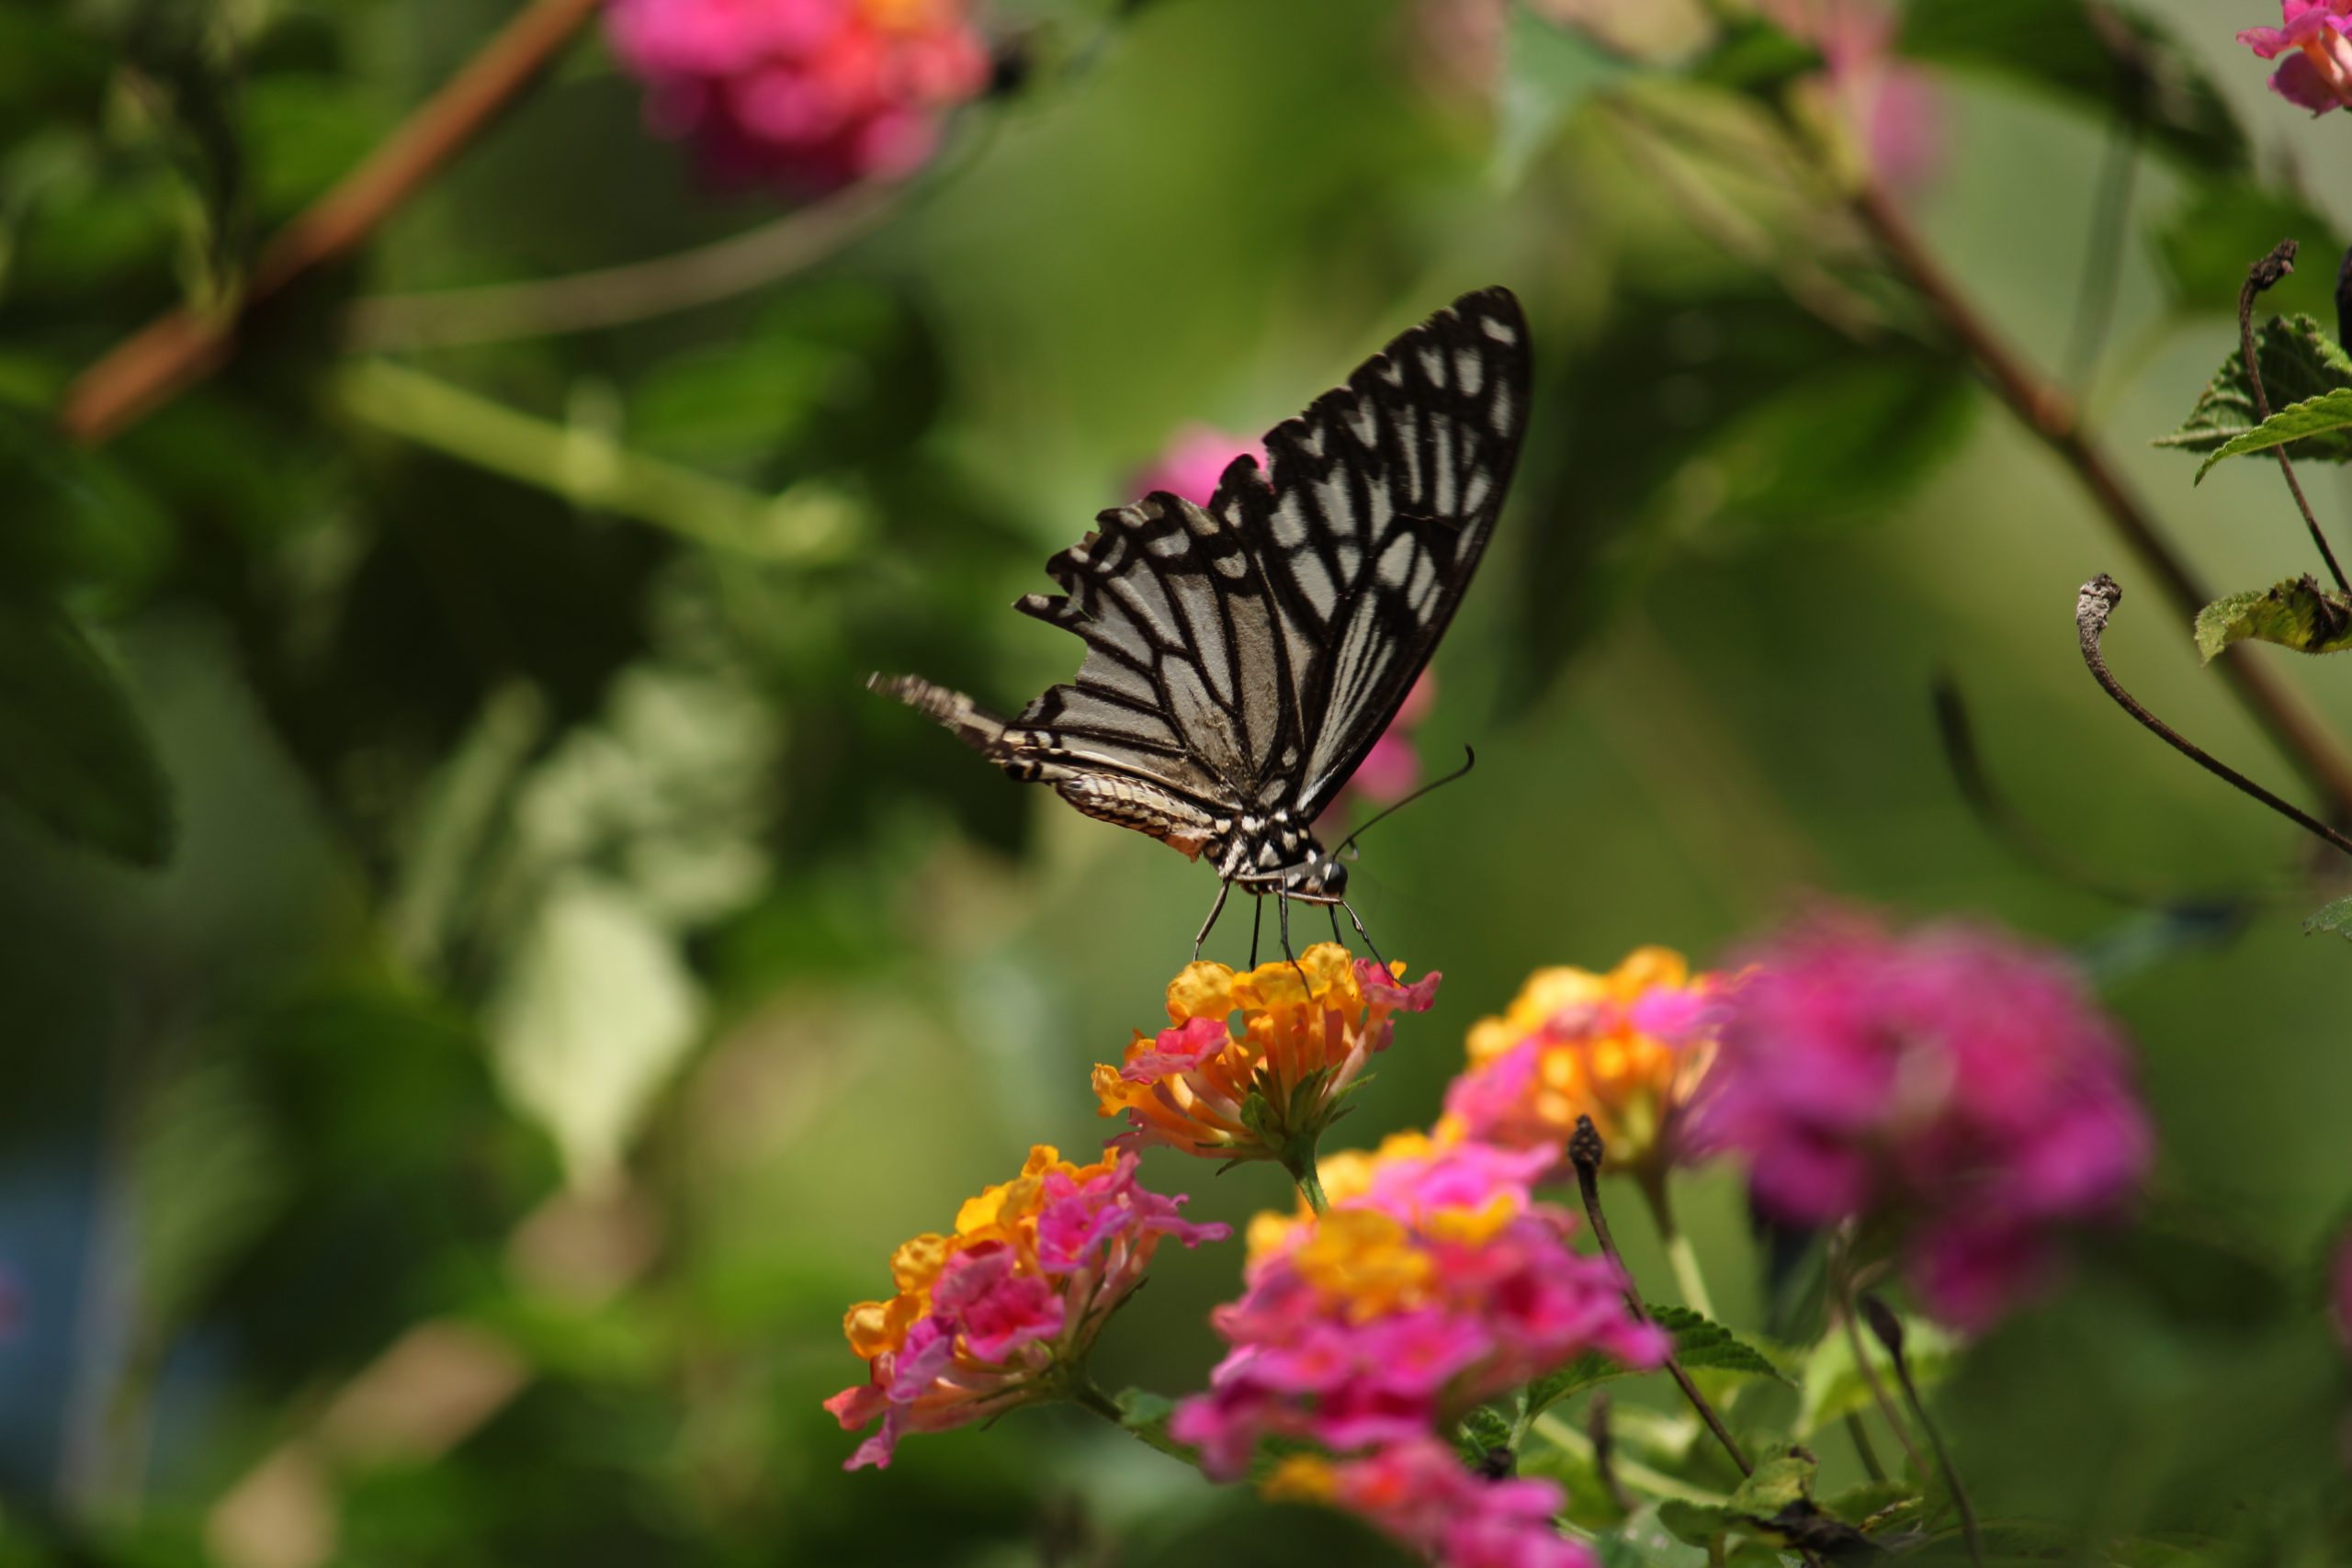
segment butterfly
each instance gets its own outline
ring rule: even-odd
[[[1525,427],[1531,365],[1527,322],[1512,293],[1497,287],[1466,295],[1396,338],[1334,389],[1264,435],[1268,472],[1247,454],[1227,466],[1205,507],[1164,491],[1099,515],[1097,530],[1045,565],[1063,593],[1024,595],[1014,608],[1080,637],[1087,651],[1074,680],[1047,689],[1011,720],[921,677],[873,675],[867,685],[934,718],[1017,780],[1048,784],[1081,813],[1143,832],[1215,867],[1221,887],[1194,943],[1195,957],[1234,887],[1278,900],[1286,953],[1289,902],[1340,907],[1370,944],[1362,921],[1346,903],[1347,871],[1310,830],[1396,715],[1456,610],[1504,502]]]

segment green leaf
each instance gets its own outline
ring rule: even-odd
[[[1686,1371],[1710,1370],[1739,1374],[1768,1377],[1793,1386],[1793,1382],[1761,1351],[1736,1337],[1732,1332],[1698,1313],[1683,1306],[1652,1304],[1649,1310],[1656,1320],[1674,1336],[1677,1359]]]
[[[1457,1430],[1455,1447],[1465,1464],[1475,1466],[1483,1461],[1488,1451],[1498,1448],[1506,1449],[1512,1447],[1513,1427],[1511,1420],[1491,1406],[1481,1405],[1471,1410],[1462,1420]]]
[[[1631,1375],[1631,1371],[1613,1358],[1599,1352],[1588,1352],[1531,1384],[1527,1393],[1530,1417],[1584,1390],[1620,1376]]]
[[[1774,98],[1792,81],[1822,70],[1826,62],[1820,51],[1759,16],[1736,17],[1725,26],[1714,46],[1687,71],[1690,79],[1767,98]]]
[[[1516,186],[1576,108],[1595,92],[1631,73],[1629,64],[1597,47],[1577,29],[1556,26],[1542,18],[1532,6],[1511,6],[1509,15],[1504,76],[1498,99],[1493,158],[1497,181],[1505,190]]]
[[[1818,1517],[1809,1497],[1818,1463],[1793,1451],[1761,1462],[1724,1503],[1709,1505],[1671,1498],[1659,1505],[1659,1519],[1669,1530],[1691,1544],[1713,1548],[1733,1534],[1761,1534],[1777,1540],[1785,1537],[1781,1525],[1801,1529],[1804,1521]]]
[[[152,740],[115,671],[69,615],[27,595],[0,594],[0,795],[68,840],[141,867],[160,867],[171,855],[175,830],[170,789]]]
[[[1800,1407],[1794,1433],[1801,1440],[1848,1415],[1871,1409],[1875,1400],[1868,1383],[1855,1367],[1849,1337],[1841,1331],[1833,1331],[1815,1346],[1808,1359],[1800,1386]],[[1960,1341],[1928,1320],[1906,1314],[1902,1319],[1906,1359],[1916,1382],[1923,1393],[1939,1384],[1956,1364]],[[1899,1398],[1892,1365],[1883,1348],[1867,1332],[1860,1335],[1872,1370],[1890,1396]]]
[[[2283,238],[2301,240],[2306,262],[2263,296],[2267,307],[2282,314],[2304,311],[2333,315],[2334,258],[2343,254],[2345,243],[2331,221],[2295,195],[2265,188],[2237,178],[2202,183],[2153,230],[2152,244],[2175,311],[2186,314],[2233,312],[2250,265]]]
[[[1254,1089],[1244,1100],[1240,1113],[1244,1127],[1260,1144],[1267,1147],[1274,1147],[1283,1142],[1283,1134],[1269,1102],[1263,1094]]]
[[[2274,410],[2352,388],[2352,360],[2313,317],[2300,315],[2270,319],[2256,329],[2256,349],[2268,403]],[[2257,422],[2250,387],[2244,375],[2242,352],[2233,351],[2177,431],[2154,440],[2156,446],[2211,453],[2254,428]],[[2352,439],[2326,435],[2298,450],[2296,457],[2339,462],[2352,457]]]
[[[2333,931],[2352,941],[2352,896],[2346,896],[2324,906],[2305,919],[2302,928],[2306,934],[2315,934],[2322,931]]]
[[[2234,436],[2206,457],[2195,476],[2198,483],[2215,464],[2228,457],[2277,448],[2290,442],[2329,434],[2352,427],[2352,389],[2339,389],[2302,401],[2278,407],[2268,420]],[[2304,450],[2297,455],[2342,462],[2352,455],[2340,439],[2322,448]]]
[[[2151,152],[2189,170],[2224,175],[2241,173],[2248,162],[2248,143],[2222,94],[2195,60],[2150,18],[2105,0],[1913,0],[1905,6],[1898,48],[1911,57],[1959,69],[1979,71],[2018,83],[2104,122],[2122,113],[2140,121]]]
[[[2244,592],[2215,601],[2199,611],[2195,623],[2195,639],[2202,660],[2209,661],[2231,644],[2248,639],[2267,642],[2307,653],[2331,653],[2352,646],[2352,601],[2321,589],[2315,579],[2307,575],[2263,590]]]
[[[1895,1510],[1910,1511],[1925,1498],[1920,1487],[1899,1479],[1861,1482],[1825,1498],[1821,1506],[1831,1515],[1859,1528]]]

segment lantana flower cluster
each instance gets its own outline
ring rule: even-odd
[[[1589,1350],[1602,1350],[1636,1368],[1659,1365],[1672,1347],[1661,1330],[1631,1315],[1615,1266],[1570,1248],[1571,1216],[1535,1201],[1531,1186],[1553,1159],[1549,1150],[1516,1151],[1400,1134],[1368,1158],[1331,1162],[1327,1173],[1328,1210],[1290,1218],[1264,1214],[1251,1225],[1244,1295],[1211,1315],[1231,1351],[1211,1374],[1209,1392],[1178,1406],[1170,1432],[1200,1449],[1204,1469],[1216,1477],[1239,1474],[1259,1442],[1269,1438],[1308,1439],[1340,1455],[1433,1435],[1477,1402],[1519,1386]]]
[[[1309,1454],[1288,1457],[1271,1473],[1261,1491],[1272,1499],[1320,1503],[1356,1514],[1404,1544],[1451,1568],[1594,1568],[1599,1560],[1588,1546],[1563,1538],[1553,1521],[1566,1505],[1564,1490],[1552,1481],[1529,1478],[1487,1480],[1467,1472],[1451,1445],[1424,1435],[1397,1442],[1362,1457],[1337,1461]]]
[[[617,59],[648,85],[647,117],[656,131],[692,141],[709,173],[729,182],[770,182],[815,194],[860,179],[903,177],[929,161],[945,112],[980,92],[990,77],[989,52],[963,0],[613,0],[608,30]]]
[[[1158,1195],[1136,1184],[1136,1158],[1128,1153],[1080,1168],[1044,1145],[1034,1146],[1018,1177],[964,1202],[952,1235],[920,1235],[898,1247],[891,1263],[897,1295],[852,1306],[843,1322],[851,1348],[869,1363],[868,1382],[844,1390],[825,1403],[845,1430],[858,1430],[879,1417],[881,1427],[857,1449],[847,1467],[887,1466],[902,1434],[961,1427],[1033,1400],[1057,1396],[1109,1314],[1136,1288],[1160,1239],[1172,1235],[1189,1247],[1230,1235],[1225,1224],[1184,1223],[1178,1215],[1184,1198]]]
[[[2280,60],[2267,85],[2279,96],[2318,116],[2352,101],[2352,0],[2282,0],[2282,25],[2277,28],[2258,27],[2239,32],[2236,39],[2265,61]]]
[[[1128,1150],[1161,1144],[1195,1156],[1229,1159],[1273,1159],[1293,1167],[1306,1158],[1373,1056],[1389,1046],[1396,1013],[1425,1011],[1433,1002],[1441,976],[1434,972],[1409,985],[1401,982],[1403,968],[1355,958],[1338,943],[1318,943],[1300,956],[1238,973],[1221,964],[1195,961],[1166,988],[1170,1027],[1150,1037],[1137,1032],[1120,1065],[1097,1064],[1092,1081],[1102,1116],[1125,1114],[1130,1126],[1111,1142]]]
[[[1930,1312],[1961,1328],[1984,1328],[2027,1293],[2053,1259],[2063,1226],[2112,1215],[2137,1188],[2150,1156],[2151,1134],[2131,1082],[2123,1040],[2064,963],[1986,929],[1945,925],[1898,937],[1857,916],[1826,916],[1758,953],[1732,999],[1703,1115],[1708,1134],[1747,1156],[1755,1201],[1772,1214],[1801,1224],[1829,1224],[1869,1216],[1905,1235],[1909,1281]]]
[[[1723,981],[1716,975],[1693,975],[1683,956],[1662,947],[1638,949],[1606,975],[1562,965],[1531,975],[1506,1013],[1474,1024],[1467,1040],[1468,1068],[1449,1088],[1442,1129],[1509,1148],[1561,1147],[1587,1115],[1605,1141],[1612,1165],[1652,1178],[1661,1176],[1684,1153],[1686,1113],[1713,1055],[1715,1033],[1724,1011]]]

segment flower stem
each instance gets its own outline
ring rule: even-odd
[[[1315,1150],[1311,1144],[1302,1149],[1295,1149],[1285,1155],[1283,1162],[1310,1210],[1318,1216],[1328,1212],[1329,1201],[1319,1179]]]
[[[1665,1174],[1645,1174],[1639,1182],[1684,1305],[1710,1319],[1717,1318],[1695,1250],[1677,1224]]]
[[[1568,1154],[1575,1168],[1584,1207],[1601,1251],[1620,1274],[1628,1307],[1637,1320],[1650,1322],[1650,1316],[1616,1247],[1600,1200],[1598,1176],[1606,1149],[1589,1116],[1578,1116],[1576,1131],[1568,1145]],[[1753,1474],[1753,1467],[1721,1417],[1671,1353],[1664,1360],[1664,1368],[1744,1476]]]
[[[1090,1373],[1081,1370],[1070,1377],[1063,1397],[1100,1416],[1156,1451],[1197,1468],[1199,1461],[1196,1452],[1168,1436],[1163,1424],[1153,1422],[1131,1423],[1116,1402],[1094,1382]]]
[[[1983,1544],[1973,1503],[1939,1431],[1924,1404],[1905,1358],[1901,1320],[1874,1295],[1863,1294],[1860,1303],[1873,1333],[1887,1351],[1913,1416],[1927,1435],[1960,1516],[1970,1555],[1977,1568],[1984,1568]]]

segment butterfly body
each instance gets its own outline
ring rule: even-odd
[[[1230,464],[1205,506],[1161,491],[1099,516],[1097,530],[1046,563],[1061,593],[1024,595],[1016,609],[1076,634],[1088,647],[1076,678],[1047,690],[1009,720],[962,694],[914,677],[875,677],[868,684],[933,716],[1018,780],[1047,784],[1082,813],[1146,833],[1214,867],[1225,887],[1307,903],[1342,905],[1347,876],[1311,829],[1396,714],[1457,607],[1498,514],[1524,429],[1529,368],[1526,321],[1506,289],[1469,294],[1398,337],[1302,413],[1266,434],[1267,470],[1247,455]]]

